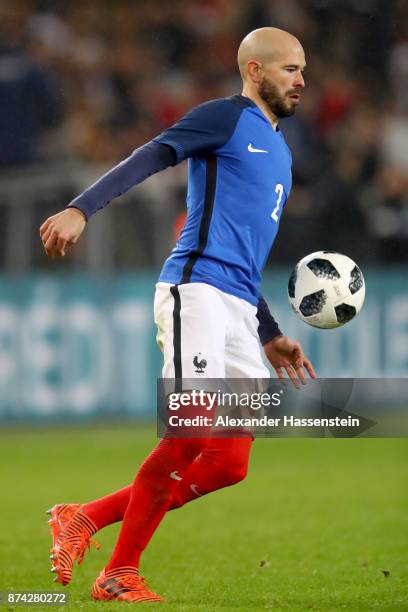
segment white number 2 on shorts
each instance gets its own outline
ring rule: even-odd
[[[271,214],[271,218],[276,222],[279,222],[278,213],[279,212],[282,198],[284,191],[283,185],[281,184],[277,184],[275,189],[275,193],[278,195],[276,205],[274,209]]]

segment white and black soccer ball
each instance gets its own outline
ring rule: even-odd
[[[311,326],[327,329],[341,326],[353,319],[361,309],[365,298],[365,282],[362,272],[352,259],[339,253],[328,251],[318,251],[307,256],[300,260],[290,275],[288,286],[288,295],[291,306],[300,319]]]

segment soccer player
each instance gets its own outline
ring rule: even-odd
[[[241,42],[238,52],[238,63],[243,82],[242,94],[206,102],[193,109],[177,123],[134,152],[71,202],[66,209],[47,219],[39,230],[48,257],[64,256],[68,247],[77,241],[90,217],[116,197],[154,173],[188,159],[187,221],[176,246],[163,266],[156,289],[154,309],[160,347],[164,357],[163,378],[194,379],[198,368],[208,378],[269,378],[269,370],[263,365],[260,344],[279,378],[290,377],[296,386],[306,383],[306,373],[315,378],[314,370],[299,344],[283,335],[260,294],[261,272],[278,230],[280,218],[291,188],[291,155],[278,124],[278,119],[294,114],[304,85],[305,56],[302,46],[293,35],[275,28],[262,28],[249,33]],[[141,466],[132,484],[101,499],[85,504],[58,504],[51,509],[53,571],[61,585],[70,583],[74,561],[80,563],[94,533],[112,522],[122,521],[121,530],[111,558],[93,585],[92,596],[95,600],[162,601],[161,597],[150,590],[139,574],[139,559],[166,512],[211,492],[238,482],[245,477],[253,438],[249,434],[231,438],[163,438]]]

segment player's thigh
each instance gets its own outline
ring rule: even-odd
[[[240,305],[234,304],[235,309],[240,309],[240,317],[235,312],[234,319],[237,321],[231,341],[227,343],[226,352],[226,378],[239,378],[266,379],[270,378],[270,372],[263,359],[263,350],[259,340],[258,329],[258,320],[256,316],[256,308],[245,304]]]
[[[198,379],[203,377],[210,378],[223,378],[225,374],[225,346],[227,315],[225,307],[217,292],[210,286],[203,283],[190,283],[182,285],[170,285],[166,283],[158,283],[156,290],[155,305],[155,319],[158,329],[157,340],[164,357],[163,378],[169,378]]]

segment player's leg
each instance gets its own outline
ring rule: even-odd
[[[222,305],[218,295],[207,285],[198,284],[175,286],[159,283],[155,299],[155,318],[158,328],[158,342],[164,353],[163,377],[172,380],[193,379],[197,369],[206,370],[206,376],[224,376],[225,327],[220,310]],[[208,443],[206,438],[164,438],[142,466],[137,475],[133,484],[120,535],[112,557],[107,566],[108,570],[125,564],[137,567],[140,555],[164,514],[171,504],[174,492],[191,465]],[[210,426],[207,433],[211,434]],[[188,406],[184,411],[188,413]]]
[[[190,466],[203,449],[207,442],[205,438],[191,439],[166,438],[162,440],[148,458],[144,462],[136,476],[131,489],[129,502],[124,515],[121,531],[111,558],[107,565],[106,570],[127,566],[138,568],[140,557],[161,520],[171,504],[175,492]]]
[[[99,500],[84,505],[76,504],[58,504],[49,511],[51,515],[50,523],[54,542],[51,551],[52,569],[56,574],[55,580],[66,586],[71,580],[74,563],[77,559],[79,565],[82,561],[86,550],[91,542],[98,546],[91,538],[100,529],[106,525],[123,519],[126,511],[131,506],[130,502],[137,486],[136,493],[138,501],[132,511],[136,514],[130,522],[137,529],[142,530],[144,524],[148,526],[143,529],[139,546],[133,546],[129,549],[119,541],[115,549],[117,562],[121,564],[121,558],[129,558],[130,564],[136,565],[141,552],[151,536],[161,517],[158,511],[161,506],[163,515],[173,501],[173,493],[181,482],[184,473],[209,442],[206,438],[192,439],[162,439],[143,464],[133,484]],[[156,482],[154,498],[148,493],[154,481]],[[129,541],[125,532],[124,541]],[[116,562],[114,553],[112,562]],[[153,513],[148,521],[149,513]]]
[[[252,443],[252,437],[248,436],[240,439],[227,438],[223,439],[211,439],[208,445],[190,467],[185,476],[175,488],[172,502],[168,509],[177,508],[192,500],[224,487],[230,486],[242,480],[246,474],[250,450]],[[109,585],[110,589],[118,589],[118,592],[125,587],[138,588],[138,577],[133,567],[121,566],[118,570],[105,568],[102,574],[94,585],[93,593],[96,598],[100,598],[100,585]],[[158,597],[147,590],[142,590],[139,599],[154,601],[159,601]],[[144,512],[141,507],[140,512]]]
[[[210,440],[208,444],[192,464],[174,492],[173,497],[168,509],[176,509],[191,501],[215,491],[240,482],[246,476],[250,452],[252,444],[252,436],[248,436],[241,438],[215,438]],[[91,537],[95,532],[112,523],[122,520],[129,502],[133,486],[129,485],[112,494],[84,505],[76,504],[61,504],[53,508],[54,529],[59,531],[56,536],[62,533],[63,549],[69,549],[67,539],[71,541],[71,550],[75,557],[68,556],[60,571],[61,583],[68,584],[71,578],[73,563],[77,557],[81,563],[85,551],[91,541]],[[144,511],[139,506],[139,512]]]
[[[251,388],[250,380],[257,381],[261,381],[270,378],[270,372],[263,359],[263,350],[259,340],[258,330],[259,322],[256,316],[257,308],[245,301],[233,296],[223,294],[223,298],[227,305],[230,319],[233,325],[233,329],[226,347],[225,365],[226,371],[226,378],[241,379],[249,379],[247,388]]]
[[[252,436],[245,436],[241,438],[215,438],[210,440],[208,444],[189,468],[174,494],[169,510],[176,509],[189,502],[219,489],[235,484],[246,477],[249,456],[252,443]],[[101,498],[82,505],[75,504],[76,511],[80,511],[88,517],[98,530],[116,522],[122,521],[130,499],[132,484]]]
[[[176,490],[169,510],[177,509],[185,504],[198,498],[221,489],[238,483],[246,477],[250,452],[253,440],[252,436],[248,435],[238,438],[213,438],[197,460],[193,463],[180,485]]]
[[[132,581],[138,569],[140,557],[172,502],[174,494],[189,468],[208,443],[206,438],[169,438],[162,440],[143,464],[135,478],[117,542],[111,558],[94,585],[92,595],[94,599],[130,599],[137,602],[140,598],[134,588],[129,592],[120,594],[128,568],[132,568]],[[158,341],[163,350],[165,361],[163,371],[164,377],[177,380],[181,389],[182,380],[193,379],[196,373],[202,373],[208,364],[207,376],[224,377],[225,327],[222,303],[206,285],[183,285],[179,287],[159,284],[156,294],[155,307],[155,317],[158,328]],[[112,594],[111,586],[118,590]],[[113,586],[112,579],[117,580]],[[187,386],[189,390],[195,387]]]
[[[175,493],[172,508],[182,505],[195,498],[194,493],[206,494],[240,481],[246,476],[250,452],[253,440],[253,434],[249,431],[231,431],[227,433],[232,437],[226,438],[213,437],[198,459],[194,462],[180,486]],[[243,379],[248,380],[248,384],[243,380],[243,387],[246,392],[255,386],[257,392],[265,379],[269,379],[270,373],[263,361],[262,352],[258,334],[258,320],[256,316],[257,308],[252,306],[244,300],[224,293],[215,288],[211,288],[219,297],[224,307],[220,311],[226,319],[226,329],[228,329],[225,346],[225,379]],[[230,381],[233,389],[235,384]]]
[[[143,463],[131,486],[113,496],[115,503],[118,496],[122,503],[126,496],[126,508],[121,517],[123,521],[122,528],[110,562],[105,569],[109,571],[115,568],[126,567],[138,568],[140,555],[172,501],[174,492],[188,469],[209,441],[205,438],[192,439],[176,438],[164,438]],[[51,510],[51,524],[53,535],[53,546],[51,551],[52,569],[56,574],[56,580],[65,586],[71,580],[74,561],[81,563],[92,536],[101,527],[92,519],[92,513],[87,513],[84,507],[76,504],[54,506]]]
[[[222,304],[214,303],[213,290],[206,291],[208,286],[202,285],[193,291],[189,290],[180,302],[183,306],[183,334],[182,353],[184,357],[181,363],[186,376],[190,378],[197,372],[196,355],[205,355],[209,361],[210,376],[222,376],[222,355],[224,350],[223,329],[219,330],[222,322]],[[128,507],[132,488],[127,487],[90,505],[92,509],[90,513],[78,512],[70,524],[70,531],[76,533],[77,540],[71,548],[69,557],[70,565],[64,577],[64,583],[68,583],[72,573],[72,563],[81,552],[77,546],[84,542],[82,537],[84,530],[89,539],[89,531],[94,532],[108,522],[113,522],[123,517],[124,509]],[[174,338],[168,331],[169,327],[173,328],[174,318],[174,309],[170,312],[166,307],[170,293],[168,289],[160,291],[156,301],[156,318],[159,330],[159,342],[164,350],[165,360],[164,374],[174,377],[175,369],[171,371],[174,361],[173,355],[175,345]],[[224,473],[224,480],[218,473],[215,487],[231,485],[232,470],[235,469],[235,474],[243,472],[236,465],[228,473]],[[192,328],[200,326],[193,334],[195,347],[190,347],[188,341],[189,335],[188,324]],[[191,446],[192,442],[179,441],[176,446],[181,447]],[[127,558],[126,548],[119,547],[120,554],[115,559],[123,558],[122,551]],[[195,495],[190,488],[185,495],[187,501]],[[150,538],[149,531],[145,531],[142,547]],[[161,455],[162,447],[152,453],[155,463],[157,455]],[[140,555],[140,547],[135,546],[133,552],[137,551],[132,562]],[[57,568],[62,555],[56,554],[55,564]],[[169,494],[162,510],[162,514],[167,510]],[[185,502],[180,496],[176,502],[178,506]],[[194,299],[198,302],[200,313],[194,307]],[[207,486],[209,492],[212,487],[200,482],[200,487]],[[218,320],[218,327],[209,323]],[[154,531],[155,521],[151,520],[151,527]],[[137,513],[140,509],[140,505],[132,510]],[[102,519],[99,524],[95,512]],[[202,357],[199,361],[203,370]],[[191,455],[198,454],[198,448]],[[141,478],[145,478],[144,469]],[[172,294],[171,301],[176,301]],[[169,324],[169,313],[172,319]],[[57,549],[54,545],[53,553]],[[199,444],[204,444],[200,439]],[[169,454],[168,448],[165,454]],[[145,462],[150,465],[151,461]],[[194,444],[198,444],[197,439]]]
[[[132,484],[112,494],[84,505],[76,504],[61,504],[53,508],[51,521],[56,542],[61,542],[63,551],[70,550],[73,555],[65,555],[65,561],[62,565],[60,573],[62,584],[68,584],[71,578],[73,563],[77,557],[80,563],[94,533],[112,523],[123,520],[131,496]],[[192,464],[174,492],[168,510],[176,509],[191,501],[215,491],[240,482],[246,476],[252,441],[252,435],[241,438],[213,438]],[[139,507],[138,511],[143,513],[143,508]]]
[[[82,510],[93,522],[97,528],[99,530],[109,525],[123,520],[126,509],[129,502],[132,485],[131,484],[101,498],[97,499],[83,505]]]
[[[133,482],[128,505],[123,520],[120,532],[111,558],[94,583],[92,589],[92,599],[99,600],[158,601],[162,600],[159,596],[149,590],[138,572],[140,557],[169,507],[176,489],[191,464],[203,449],[207,441],[203,438],[199,439],[164,438],[142,465]]]

